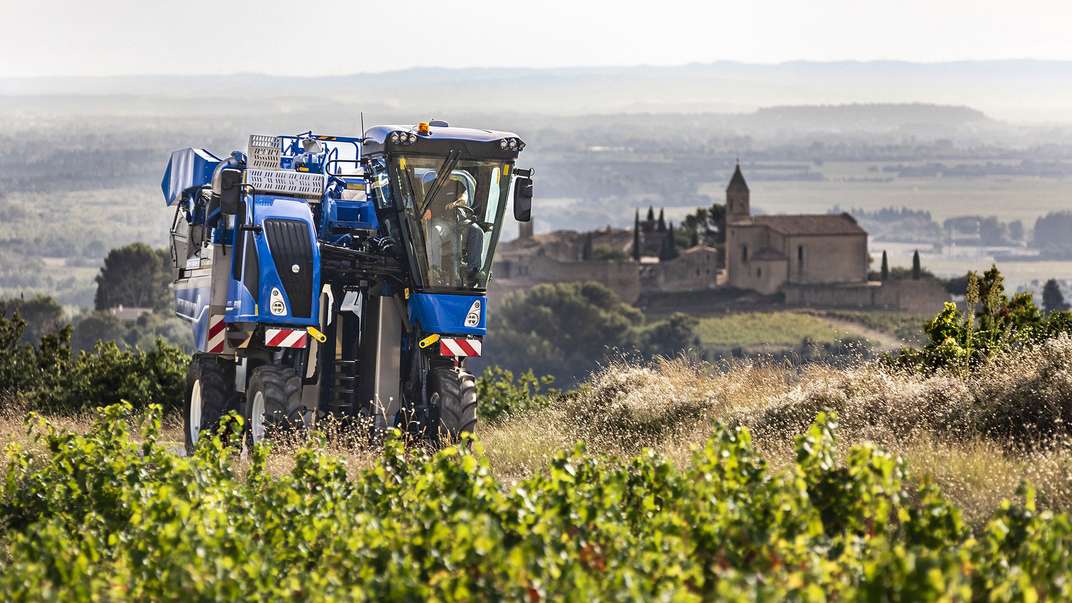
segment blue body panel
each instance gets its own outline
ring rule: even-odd
[[[176,314],[180,317],[191,322],[195,343],[195,348],[200,351],[205,351],[207,347],[209,320],[209,308],[211,296],[211,289],[210,280],[203,279],[203,283],[200,287],[196,282],[188,280],[176,286],[175,292],[176,300]]]
[[[411,322],[419,324],[422,332],[446,335],[461,335],[486,336],[487,298],[483,295],[417,293],[411,296],[409,303],[409,313]],[[475,325],[467,326],[466,319],[472,309],[480,315]],[[479,307],[474,308],[475,302]]]
[[[321,207],[320,237],[325,240],[333,241],[343,236],[348,229],[355,229],[376,232],[380,226],[374,203],[366,198],[362,199],[339,199],[330,194],[324,197]],[[366,185],[362,179],[348,183],[349,186],[359,186],[363,189]]]
[[[190,190],[210,183],[215,169],[221,160],[204,149],[186,148],[172,153],[167,164],[161,184],[161,189],[167,206],[171,206],[182,198]]]
[[[254,236],[258,259],[259,273],[259,305],[241,281],[231,279],[228,294],[228,309],[225,315],[226,322],[252,322],[277,325],[302,326],[314,326],[318,324],[320,281],[320,267],[319,246],[315,244],[317,239],[313,224],[313,217],[307,203],[303,200],[274,195],[255,195],[252,203],[246,202],[247,211],[246,222],[262,227],[266,219],[279,219],[292,220],[306,224],[311,242],[311,265],[304,268],[312,271],[311,313],[308,318],[290,316],[294,305],[276,270],[267,238],[263,232]],[[282,292],[287,309],[286,315],[274,315],[267,309],[273,288]]]

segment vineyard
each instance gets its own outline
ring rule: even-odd
[[[218,440],[183,459],[161,444],[159,410],[141,416],[139,438],[132,437],[127,406],[113,406],[82,436],[38,426],[47,454],[42,458],[9,450],[0,508],[4,526],[2,588],[7,599],[112,600],[542,600],[877,599],[908,600],[993,598],[1000,601],[1072,597],[1069,518],[1038,509],[1032,489],[1025,487],[1016,501],[1001,505],[977,533],[967,528],[957,508],[931,484],[905,488],[906,467],[894,456],[864,443],[838,455],[836,418],[822,413],[796,442],[794,463],[784,471],[772,471],[756,452],[748,429],[720,426],[682,468],[646,451],[620,463],[589,454],[582,446],[555,454],[544,470],[509,487],[495,478],[479,443],[452,447],[426,457],[391,438],[378,459],[352,476],[341,460],[311,449],[298,451],[291,472],[276,476],[267,467],[268,449],[258,447],[243,464]]]
[[[1072,316],[1043,315],[1024,303],[976,292],[988,305],[964,317],[952,304],[926,326],[931,341],[921,348],[847,368],[742,361],[718,366],[684,359],[610,363],[574,391],[556,391],[546,379],[491,369],[477,385],[486,404],[479,434],[435,453],[394,433],[373,447],[342,425],[321,424],[315,434],[244,449],[237,418],[189,457],[177,454],[182,442],[174,414],[146,401],[168,396],[180,360],[172,351],[126,352],[106,347],[68,359],[61,336],[36,347],[10,345],[0,359],[0,376],[19,377],[0,413],[0,438],[7,442],[0,481],[0,589],[4,600],[443,600],[675,600],[1069,600],[1072,594]],[[79,407],[75,395],[103,397],[119,391],[136,403]],[[47,418],[32,413],[35,398]]]

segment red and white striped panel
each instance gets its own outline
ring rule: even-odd
[[[303,329],[279,328],[265,328],[265,344],[269,347],[280,347],[304,349],[307,345],[307,332]]]
[[[482,347],[482,342],[480,339],[458,338],[440,338],[440,353],[442,356],[459,357],[477,357],[481,355]]]
[[[205,351],[209,353],[223,353],[226,341],[226,325],[223,315],[210,315],[209,322],[208,335],[206,339],[206,347]]]

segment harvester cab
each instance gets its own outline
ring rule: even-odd
[[[185,413],[187,447],[192,450],[203,430],[215,428],[224,413],[235,409],[246,418],[249,436],[256,442],[276,430],[308,426],[327,413],[360,420],[375,433],[392,426],[439,442],[475,428],[477,403],[473,376],[465,369],[466,358],[480,355],[487,328],[487,291],[494,253],[512,189],[514,218],[527,222],[531,211],[532,173],[514,166],[525,144],[512,133],[450,127],[441,121],[407,126],[375,126],[359,138],[305,134],[293,136],[251,136],[246,150],[221,159],[200,148],[173,152],[161,184],[167,204],[176,206],[172,235],[177,314],[192,322],[198,351],[191,363]]]

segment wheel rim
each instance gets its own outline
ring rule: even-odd
[[[264,424],[265,402],[263,392],[257,391],[254,396],[251,411],[251,431],[253,442],[259,442],[264,438],[265,428]]]
[[[189,413],[188,419],[191,443],[194,444],[198,441],[201,424],[202,406],[202,395],[200,379],[196,379],[193,384],[191,394]]]

